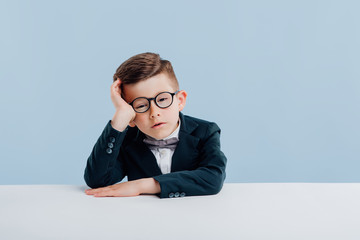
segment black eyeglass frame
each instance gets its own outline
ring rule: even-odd
[[[162,109],[164,109],[170,107],[172,105],[174,97],[180,90],[177,90],[177,91],[173,93],[166,91],[158,93],[155,97],[151,98],[141,97],[136,98],[131,102],[127,104],[131,105],[135,112],[139,113],[143,113],[149,110],[151,106],[151,102],[153,99],[156,106]],[[159,106],[156,100],[156,98],[160,95],[164,93],[169,93],[171,96],[172,97],[171,102],[168,106],[164,107]],[[147,109],[144,111],[138,112],[140,111],[135,110],[133,103],[138,99],[145,99],[147,100],[149,104]]]

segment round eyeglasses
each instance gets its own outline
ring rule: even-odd
[[[154,100],[155,104],[160,108],[166,108],[170,106],[173,102],[173,98],[179,91],[179,90],[173,93],[167,92],[162,92],[158,94],[153,98],[140,97],[135,99],[131,102],[129,103],[133,108],[135,112],[139,113],[143,113],[145,112],[150,108],[151,100]]]

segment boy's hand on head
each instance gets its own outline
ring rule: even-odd
[[[111,86],[111,99],[113,103],[116,110],[127,110],[129,106],[132,110],[132,107],[122,98],[121,94],[121,87],[120,89],[121,84],[121,80],[118,78],[116,81],[115,80]]]
[[[120,84],[121,86],[121,81],[122,80],[118,79],[111,85],[111,99],[116,110],[116,112],[113,118],[111,123],[113,127],[114,128],[120,131],[122,131],[130,124],[134,125],[132,123],[132,122],[135,118],[136,114],[131,105],[130,105],[122,98]]]
[[[153,178],[145,178],[121,183],[120,183],[105,187],[93,189],[88,189],[84,191],[88,195],[92,195],[95,197],[126,197],[137,196],[143,193],[148,194],[155,194],[161,191],[159,183]]]

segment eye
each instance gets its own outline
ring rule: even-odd
[[[163,102],[167,100],[169,98],[165,97],[161,97],[163,98],[158,99],[158,102]]]
[[[148,108],[148,104],[147,100],[141,99],[137,99],[133,104],[134,109],[137,110],[142,111],[144,109]]]
[[[143,104],[141,105],[139,105],[134,108],[138,109],[145,108],[147,106]]]
[[[147,108],[149,105],[147,102],[143,101],[136,101],[133,105],[134,109],[139,111],[143,111],[142,110]]]

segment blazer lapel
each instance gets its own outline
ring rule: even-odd
[[[143,141],[143,140],[145,136],[142,132],[138,130],[138,133],[136,137],[133,142],[128,145],[125,150],[127,151],[127,152],[140,168],[144,170],[145,173],[149,176],[153,176],[160,175],[162,174],[160,169],[157,163],[155,156]]]
[[[199,143],[200,139],[190,134],[197,128],[198,124],[190,119],[185,120],[184,115],[180,113],[181,124],[179,134],[179,141],[175,151],[172,158],[171,171],[172,172],[184,170],[194,169],[197,167],[197,163],[196,159],[198,156],[198,151],[197,146]]]

